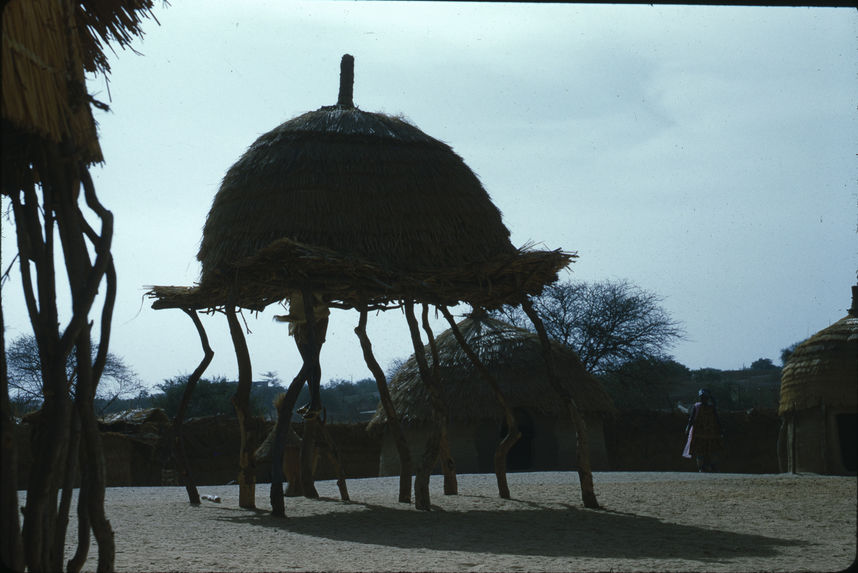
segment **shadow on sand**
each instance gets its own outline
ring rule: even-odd
[[[563,508],[544,506],[534,502],[518,501],[520,508],[489,511],[449,512],[433,507],[434,511],[423,513],[403,504],[402,509],[355,502],[346,502],[361,507],[360,511],[328,512],[284,519],[274,518],[266,511],[233,510],[216,519],[282,529],[297,534],[348,542],[405,548],[571,558],[678,559],[718,562],[747,557],[763,558],[778,556],[778,547],[793,546],[798,542],[776,538],[670,523],[651,517],[605,510],[592,510],[571,506]],[[324,497],[318,502],[342,502]]]

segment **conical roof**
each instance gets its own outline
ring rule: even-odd
[[[826,406],[854,408],[858,407],[858,285],[853,290],[853,303],[848,315],[817,333],[797,346],[782,371],[779,410],[779,415],[825,404]]]
[[[351,55],[343,58],[339,103],[293,118],[259,137],[225,175],[206,220],[198,258],[203,265],[199,287],[153,287],[154,307],[202,308],[220,306],[229,299],[246,308],[257,309],[287,297],[295,288],[309,288],[344,307],[365,303],[382,306],[392,301],[407,299],[450,305],[463,302],[490,307],[519,301],[522,295],[539,293],[576,255],[559,251],[538,251],[512,246],[500,214],[477,177],[449,146],[431,137],[402,118],[359,110],[351,102]]]
[[[566,404],[550,386],[539,335],[479,313],[456,324],[468,344],[495,378],[510,408],[523,407],[544,415],[562,417],[567,415]],[[480,375],[454,337],[452,330],[448,329],[435,338],[439,356],[439,380],[449,421],[471,422],[484,419],[499,420],[504,416],[491,387]],[[586,371],[574,351],[556,342],[552,342],[553,361],[560,381],[569,392],[582,412],[607,413],[614,411],[613,403],[598,381]],[[396,412],[404,423],[423,423],[433,419],[428,391],[420,376],[416,358],[412,355],[395,373],[390,382],[390,391]],[[388,421],[383,408],[379,407],[371,423],[378,424]],[[430,367],[433,363],[428,344],[425,351]]]

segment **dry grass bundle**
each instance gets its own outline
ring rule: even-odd
[[[858,408],[858,318],[854,314],[850,314],[828,327],[822,330],[798,346],[790,357],[782,372],[779,415],[821,405]]]
[[[495,377],[503,394],[511,407],[523,407],[549,416],[564,417],[568,414],[564,401],[553,390],[548,380],[541,344],[537,335],[484,315],[468,317],[457,324],[462,335],[483,363]],[[439,376],[448,418],[452,421],[471,422],[484,419],[503,419],[503,413],[490,387],[473,367],[451,331],[447,330],[435,338],[439,353]],[[552,348],[556,370],[564,386],[572,396],[582,412],[603,414],[615,411],[611,399],[597,381],[586,371],[574,351],[554,342]],[[431,404],[426,386],[421,378],[415,357],[411,356],[391,379],[390,390],[396,411],[402,421],[408,423],[423,423],[432,419]],[[372,426],[386,422],[387,416],[380,407],[371,422]],[[431,352],[426,347],[427,361],[432,365]]]

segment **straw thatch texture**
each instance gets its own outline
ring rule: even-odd
[[[155,299],[154,308],[216,308],[231,302],[254,311],[288,297],[295,289],[309,288],[325,296],[328,301],[348,309],[363,303],[380,307],[408,299],[453,306],[461,301],[488,308],[517,303],[523,295],[539,294],[575,256],[571,253],[514,248],[499,213],[474,173],[452,149],[402,119],[345,106],[327,106],[288,121],[258,138],[225,176],[206,221],[198,257],[203,266],[199,287],[153,286],[148,294]]]
[[[377,265],[401,271],[458,266],[484,262],[493,256],[515,252],[500,214],[475,175],[452,149],[399,118],[333,106],[299,116],[262,135],[227,172],[207,218],[198,258],[202,263],[202,285],[219,271],[229,272],[232,265],[282,238],[309,245],[328,248],[342,255],[360,257]]]
[[[150,14],[152,0],[137,0],[72,2],[68,0],[13,0],[4,6],[2,16],[2,110],[3,134],[3,193],[12,193],[38,176],[32,173],[30,166],[42,143],[65,144],[64,154],[87,164],[103,161],[90,105],[93,101],[87,93],[84,72],[110,71],[103,49],[108,42],[126,46],[132,37],[140,34],[140,18]]]
[[[401,299],[421,300],[433,304],[453,306],[462,301],[486,308],[493,308],[502,304],[516,304],[523,294],[538,294],[544,285],[555,281],[559,270],[568,265],[575,255],[557,250],[548,252],[520,250],[465,267],[429,268],[413,272],[397,272],[356,257],[343,256],[328,249],[303,245],[287,239],[281,239],[235,265],[233,281],[215,280],[197,287],[163,286],[151,287],[148,295],[156,299],[152,308],[190,308],[203,309],[220,307],[235,292],[237,306],[257,310],[285,298],[294,290],[303,286],[325,294],[327,299],[347,308],[366,302],[371,306],[383,306]]]
[[[73,3],[54,0],[33,0],[29,1],[12,1],[4,8],[2,23],[2,118],[23,133],[34,135],[55,143],[69,139],[86,162],[102,161],[96,129],[86,97],[81,39],[75,28],[74,7]]]
[[[464,338],[496,379],[510,407],[521,407],[543,415],[565,418],[568,414],[565,403],[552,389],[548,379],[540,341],[536,334],[482,315],[465,319],[457,324]],[[439,376],[449,422],[468,422],[503,419],[503,413],[489,385],[480,377],[455,339],[450,329],[435,338],[440,357]],[[611,399],[597,381],[585,370],[574,351],[557,343],[551,343],[557,373],[583,413],[605,414],[615,411]],[[420,377],[415,357],[411,356],[392,377],[390,390],[396,411],[404,423],[424,423],[433,419],[427,388]],[[369,425],[383,424],[388,418],[380,406]],[[427,359],[431,367],[431,352],[426,347]]]
[[[788,360],[782,372],[779,415],[814,407],[824,404],[829,407],[852,408],[858,407],[858,317],[851,313],[829,327],[822,330],[798,346]]]

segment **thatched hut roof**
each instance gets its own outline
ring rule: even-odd
[[[564,417],[568,415],[564,401],[555,393],[550,384],[539,338],[536,334],[482,314],[459,321],[458,327],[466,341],[495,378],[510,407],[523,407],[543,415]],[[502,420],[504,415],[489,384],[483,380],[455,339],[452,330],[448,329],[435,338],[439,356],[439,376],[443,399],[449,421],[469,422],[487,419]],[[581,412],[603,414],[614,412],[613,403],[598,381],[586,371],[574,351],[556,342],[552,342],[553,359],[558,378],[575,400]],[[421,379],[416,359],[413,355],[395,373],[390,382],[390,391],[396,412],[404,423],[423,423],[432,420],[431,403],[425,383]],[[388,418],[380,406],[369,425],[384,424]],[[433,363],[428,345],[425,350],[430,367]]]
[[[433,138],[400,117],[362,111],[343,98],[340,103],[301,115],[260,136],[226,173],[207,218],[198,255],[203,267],[199,287],[153,287],[154,307],[211,308],[224,304],[231,293],[240,307],[258,309],[286,297],[297,288],[309,288],[348,308],[363,300],[380,305],[406,298],[447,305],[463,301],[483,306],[515,302],[524,294],[537,294],[574,258],[572,253],[514,248],[500,214],[477,177],[451,147]]]
[[[799,345],[790,357],[782,372],[779,411],[780,415],[821,405],[850,408],[858,408],[858,285],[853,288],[853,302],[848,315],[830,326],[820,331]]]
[[[73,2],[54,0],[13,0],[4,4],[2,15],[2,90],[3,174],[2,192],[11,194],[38,176],[32,172],[31,165],[43,144],[65,144],[64,154],[87,164],[103,161],[90,106],[95,101],[86,93],[85,72],[109,72],[109,66],[103,50],[108,42],[125,46],[135,36],[141,34],[140,19],[151,14],[152,0],[93,1]]]

